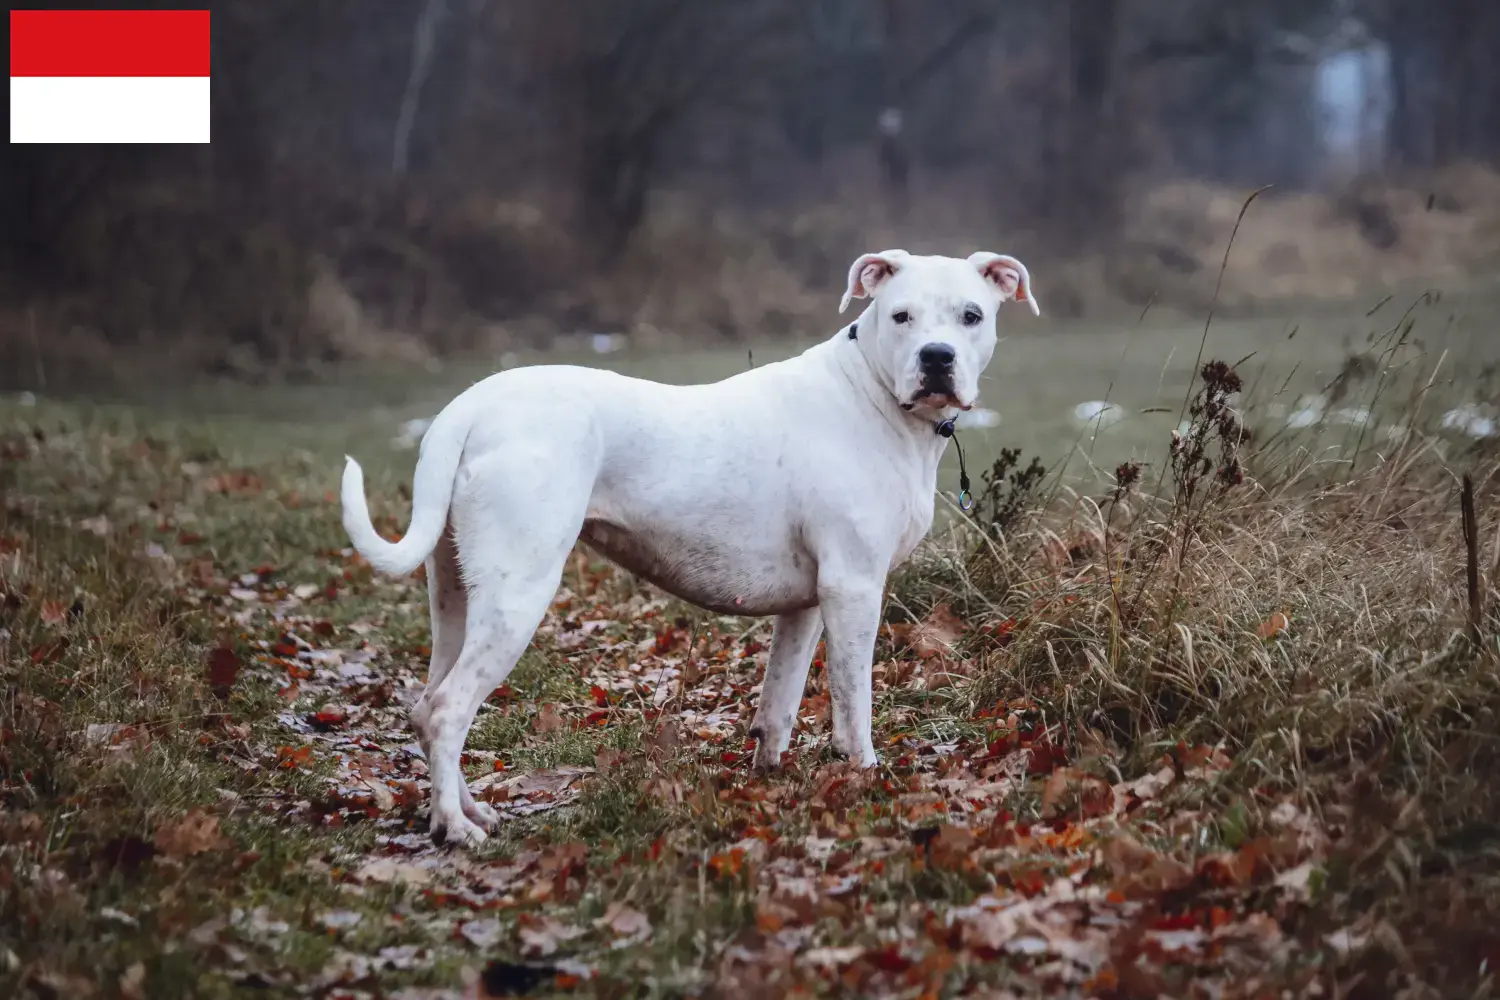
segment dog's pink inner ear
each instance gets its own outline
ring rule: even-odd
[[[1022,279],[1022,273],[1010,262],[1002,259],[990,262],[983,269],[984,276],[998,286],[1007,299],[1013,298],[1018,301],[1027,301],[1029,292]]]
[[[894,269],[890,263],[883,259],[878,258],[867,262],[860,272],[857,294],[867,297],[871,296],[878,287],[882,283],[894,274]]]
[[[1026,303],[1034,315],[1040,315],[1040,308],[1032,289],[1028,271],[1022,263],[1013,257],[983,253],[970,256],[970,261],[977,267],[984,278],[994,284],[1001,292],[1003,301],[1016,301]]]
[[[896,259],[904,256],[904,252],[895,250],[877,254],[865,254],[855,260],[850,268],[846,290],[840,304],[840,313],[847,308],[852,299],[872,297],[883,283],[896,273],[897,267]]]

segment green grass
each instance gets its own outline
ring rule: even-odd
[[[1156,461],[1178,421],[1186,387],[1195,376],[1200,351],[1235,362],[1247,384],[1247,403],[1263,414],[1266,431],[1279,426],[1305,395],[1326,391],[1356,354],[1379,363],[1348,383],[1352,393],[1339,406],[1367,405],[1380,387],[1374,433],[1403,415],[1412,385],[1421,385],[1428,416],[1472,398],[1476,374],[1500,359],[1500,342],[1490,335],[1500,302],[1492,290],[1427,295],[1415,288],[1380,302],[1328,305],[1266,317],[1221,317],[1205,332],[1203,321],[1154,310],[1102,320],[1034,319],[1019,309],[1001,318],[1001,341],[981,384],[981,405],[1000,412],[999,426],[967,430],[962,437],[972,470],[986,467],[1007,446],[1035,456],[1070,479],[1097,481],[1122,460]],[[292,461],[308,463],[311,477],[335,486],[337,462],[348,452],[364,463],[372,493],[386,494],[409,480],[412,455],[389,447],[402,420],[432,415],[462,389],[508,364],[563,363],[599,366],[669,383],[708,382],[791,355],[848,321],[830,310],[827,328],[798,341],[603,355],[567,350],[452,362],[439,372],[386,368],[342,370],[329,382],[261,387],[221,381],[118,386],[72,402],[89,410],[101,405],[128,425],[139,418],[173,426],[234,462]],[[1126,418],[1117,423],[1082,424],[1072,416],[1075,405],[1092,399],[1119,403]],[[1352,430],[1335,422],[1325,428],[1324,443],[1342,447]],[[951,448],[943,472],[945,490],[957,489],[957,465]]]
[[[831,758],[825,723],[801,726],[784,774],[750,777],[744,735],[768,636],[764,626],[681,608],[580,552],[544,632],[473,728],[469,777],[593,766],[568,805],[508,820],[474,859],[420,848],[426,803],[353,806],[341,788],[362,760],[393,780],[420,780],[396,696],[425,670],[426,608],[422,582],[380,580],[349,555],[330,494],[344,450],[366,459],[374,511],[383,528],[404,525],[410,458],[387,443],[400,417],[428,411],[466,375],[409,383],[352,380],[340,386],[95,404],[52,402],[0,409],[0,732],[0,995],[281,996],[392,996],[405,987],[452,991],[506,962],[548,967],[536,995],[949,995],[1005,986],[1020,995],[1196,995],[1192,990],[1307,991],[1463,996],[1492,993],[1500,877],[1500,694],[1493,613],[1477,646],[1467,640],[1454,475],[1475,473],[1487,578],[1497,523],[1494,455],[1430,430],[1440,390],[1422,392],[1444,346],[1407,339],[1350,400],[1409,416],[1417,433],[1350,466],[1357,435],[1265,436],[1242,486],[1226,490],[1174,476],[1165,448],[1202,330],[1146,326],[1112,357],[1025,335],[1002,347],[987,395],[1007,422],[965,439],[971,454],[1018,443],[1048,459],[1074,447],[1064,405],[1105,395],[1174,410],[1108,429],[1093,446],[1100,467],[1147,456],[1142,485],[1111,502],[1091,479],[1048,480],[1019,518],[985,541],[973,525],[939,532],[894,580],[877,662],[877,772],[859,775]],[[288,635],[323,652],[368,650],[373,683],[358,688],[296,678],[274,647]],[[1335,335],[1289,341],[1272,324],[1229,324],[1212,335],[1225,355],[1289,343],[1326,371],[1347,354]],[[657,706],[645,681],[597,693],[594,679],[691,661],[699,678]],[[436,865],[433,885],[407,886],[357,874],[376,859]],[[729,364],[729,353],[684,361],[613,359],[683,380]],[[923,659],[920,631],[942,623],[946,603],[965,627],[951,648]],[[223,644],[242,666],[226,698],[210,683],[210,651]],[[321,733],[295,720],[347,702],[363,721]],[[623,905],[651,923],[641,941],[596,923]],[[1212,934],[1212,951],[1170,950],[1161,934]],[[195,854],[181,824],[193,809],[213,823]],[[1002,924],[983,906],[1029,906],[1037,923]],[[816,719],[828,686],[815,666],[804,714]],[[1250,423],[1267,424],[1275,393],[1254,389]],[[555,925],[578,929],[549,955],[533,954]],[[739,710],[735,723],[694,734],[710,710]],[[1172,783],[1147,795],[1135,783],[1166,766]],[[569,645],[559,635],[594,618],[607,624]],[[923,683],[945,657],[958,682]],[[1098,814],[1106,786],[1127,811]],[[676,742],[661,732],[692,710]],[[563,721],[539,728],[544,705]],[[1483,386],[1439,387],[1457,398]]]

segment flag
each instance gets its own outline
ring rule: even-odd
[[[210,139],[210,11],[193,10],[11,10],[10,15],[10,143],[207,143]]]

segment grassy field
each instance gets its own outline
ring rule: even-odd
[[[332,492],[345,450],[366,459],[378,525],[401,531],[412,456],[389,443],[402,419],[432,413],[472,371],[408,379],[364,373],[332,385],[266,390],[141,387],[113,403],[53,401],[0,408],[0,994],[26,996],[948,996],[1488,996],[1500,958],[1500,700],[1495,617],[1485,610],[1471,635],[1456,476],[1477,481],[1480,593],[1492,610],[1500,512],[1493,448],[1437,426],[1450,403],[1486,396],[1477,321],[1439,302],[1403,331],[1395,301],[1374,315],[1325,316],[1290,339],[1286,322],[1216,324],[1205,354],[1238,362],[1247,390],[1197,375],[1201,327],[1146,323],[1107,340],[1088,330],[1020,331],[1002,347],[984,393],[1002,424],[964,435],[974,466],[1013,446],[1068,474],[1029,485],[1006,479],[983,501],[984,520],[943,528],[893,582],[876,666],[878,770],[856,773],[829,754],[827,685],[816,663],[784,774],[751,777],[746,730],[769,635],[765,622],[714,617],[671,602],[581,551],[532,649],[480,715],[465,755],[469,778],[507,822],[478,854],[433,849],[425,838],[425,767],[404,721],[427,664],[424,584],[378,578],[346,546]],[[1376,356],[1328,406],[1372,408],[1378,421],[1279,431],[1299,395],[1324,391],[1361,351]],[[679,382],[734,370],[736,351],[671,358],[609,355],[609,364]],[[1125,404],[1126,419],[1095,436],[1070,416],[1076,402],[1108,398]],[[1166,444],[1190,393],[1194,412],[1180,446]]]
[[[963,441],[977,468],[987,465],[1005,448],[1019,449],[1070,480],[1097,483],[1122,460],[1157,461],[1178,419],[1201,353],[1237,362],[1248,388],[1241,406],[1255,418],[1258,431],[1276,431],[1313,396],[1335,394],[1319,435],[1298,435],[1307,446],[1344,448],[1360,436],[1340,413],[1373,404],[1377,416],[1367,435],[1380,442],[1388,425],[1407,422],[1414,391],[1421,389],[1423,413],[1430,417],[1474,399],[1481,371],[1500,360],[1500,342],[1492,334],[1500,293],[1426,295],[1419,289],[1383,300],[1325,306],[1259,319],[1217,319],[1212,324],[1154,313],[1102,321],[1037,320],[1018,311],[1006,317],[994,360],[982,381],[981,405],[998,413],[999,425],[966,430]],[[120,386],[103,397],[160,422],[217,427],[232,452],[254,461],[296,448],[329,462],[354,452],[380,480],[371,488],[390,489],[410,476],[410,455],[389,446],[404,420],[430,416],[467,385],[509,364],[582,363],[672,383],[709,382],[800,351],[809,341],[600,355],[580,348],[450,364],[440,371],[347,369],[319,384],[265,387],[213,382]],[[1097,420],[1080,419],[1075,408],[1087,402],[1107,402],[1119,407]],[[950,448],[942,485],[956,489],[957,468]],[[840,321],[830,310],[830,331]]]

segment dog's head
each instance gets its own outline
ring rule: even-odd
[[[1013,257],[978,251],[966,259],[912,255],[900,249],[862,255],[851,266],[840,312],[855,298],[871,298],[874,304],[859,318],[856,335],[867,357],[877,366],[903,409],[939,411],[953,407],[968,410],[978,398],[978,378],[991,359],[996,341],[996,315],[1000,305],[1011,300],[1027,302],[1035,315],[1041,314],[1026,267]]]

